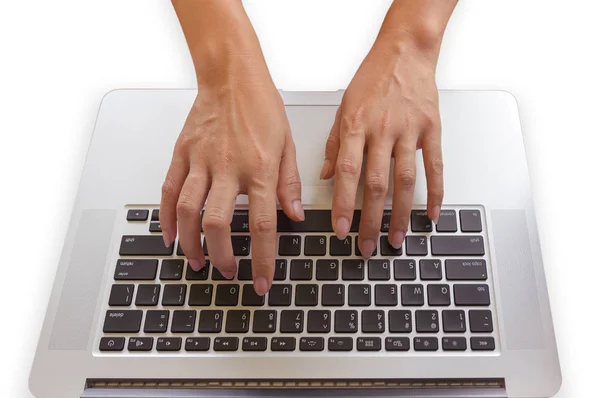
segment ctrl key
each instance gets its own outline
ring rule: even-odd
[[[100,339],[99,350],[102,351],[121,351],[124,349],[125,341],[125,337],[104,337]]]

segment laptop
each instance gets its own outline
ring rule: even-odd
[[[357,221],[361,215],[360,191],[351,234],[343,241],[336,238],[329,223],[333,182],[318,179],[325,143],[343,92],[281,92],[295,141],[306,215],[304,223],[292,222],[279,211],[275,281],[269,293],[261,298],[252,289],[247,197],[239,196],[232,220],[232,240],[239,268],[236,277],[228,281],[210,264],[199,272],[192,271],[177,241],[168,248],[163,244],[158,212],[162,184],[176,140],[195,97],[196,90],[112,90],[102,100],[30,376],[30,390],[37,398],[346,397],[405,397],[450,398],[551,397],[560,389],[561,376],[517,103],[511,94],[501,91],[440,91],[445,169],[445,199],[437,225],[425,216],[426,188],[421,152],[417,152],[417,183],[407,238],[399,251],[386,244],[392,197],[388,197],[376,254],[365,260],[356,249]]]

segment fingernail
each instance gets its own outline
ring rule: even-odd
[[[439,219],[440,210],[440,206],[437,206],[433,208],[431,216],[431,220],[435,223],[437,224],[437,223]]]
[[[368,257],[372,255],[375,249],[375,244],[373,240],[363,240],[360,244],[360,250],[363,257]]]
[[[232,279],[234,277],[235,273],[230,271],[224,271],[226,272],[221,272],[224,278],[228,279]]]
[[[324,179],[329,169],[330,162],[329,160],[325,160],[324,164],[320,173],[320,179]]]
[[[173,241],[171,238],[169,233],[165,231],[163,233],[163,240],[166,247],[169,247]]]
[[[294,213],[298,219],[304,221],[305,218],[304,211],[303,207],[300,200],[294,200],[293,203],[293,207]]]
[[[391,243],[394,248],[399,249],[402,245],[404,243],[404,239],[406,234],[407,233],[403,231],[399,231],[394,233],[392,239],[392,243]]]
[[[197,260],[188,260],[189,262],[190,267],[195,271],[199,271],[201,269],[201,265],[199,261]]]
[[[350,228],[350,223],[348,219],[344,217],[341,217],[337,219],[335,226],[335,232],[339,240],[340,239],[344,239],[348,233]]]
[[[257,294],[261,296],[266,294],[268,290],[268,286],[267,281],[264,277],[257,277],[255,281],[254,282],[254,287]]]

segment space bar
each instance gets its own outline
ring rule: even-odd
[[[485,254],[485,251],[482,236],[460,235],[462,236],[435,236],[431,237],[432,255],[445,255],[450,256],[457,255],[475,255],[479,256]]]

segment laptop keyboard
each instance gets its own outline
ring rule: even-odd
[[[414,209],[411,214],[409,232],[402,247],[396,250],[386,241],[391,211],[385,210],[377,249],[371,258],[363,259],[357,247],[357,239],[360,211],[356,210],[349,237],[338,240],[331,227],[329,210],[305,210],[305,222],[293,222],[278,210],[278,238],[274,282],[267,296],[257,296],[252,285],[251,239],[249,234],[247,210],[236,210],[231,225],[233,250],[238,262],[238,274],[228,281],[210,262],[210,248],[204,247],[207,260],[203,269],[197,273],[191,269],[180,246],[176,244],[164,247],[157,209],[127,208],[126,223],[111,278],[97,343],[97,353],[122,355],[126,352],[176,354],[228,353],[327,352],[437,353],[468,354],[497,351],[494,306],[489,262],[484,241],[486,236],[481,208],[442,209],[438,224],[433,225],[424,210]]]

